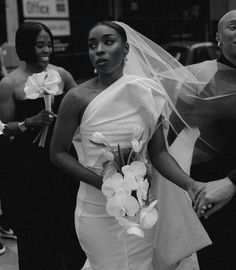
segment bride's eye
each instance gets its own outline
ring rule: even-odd
[[[105,43],[107,45],[111,45],[116,41],[109,39],[111,40],[106,40]]]
[[[88,48],[91,49],[95,49],[96,48],[96,44],[94,43],[88,43]]]

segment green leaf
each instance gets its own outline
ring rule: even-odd
[[[123,153],[122,152],[119,143],[118,146],[118,160],[120,165],[120,169],[121,168],[125,165]]]

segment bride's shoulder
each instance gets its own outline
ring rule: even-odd
[[[87,81],[82,83],[75,87],[69,90],[66,95],[72,100],[75,102],[79,102],[82,103],[87,102],[88,98],[89,100],[91,90],[93,85],[93,79],[91,79]]]

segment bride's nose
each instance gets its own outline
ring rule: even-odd
[[[96,54],[99,55],[103,54],[104,52],[104,47],[102,43],[99,43],[97,47]]]

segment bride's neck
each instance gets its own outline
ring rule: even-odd
[[[103,90],[108,87],[112,84],[117,80],[123,76],[123,73],[118,73],[120,74],[99,74],[97,78],[97,83],[100,89]]]

